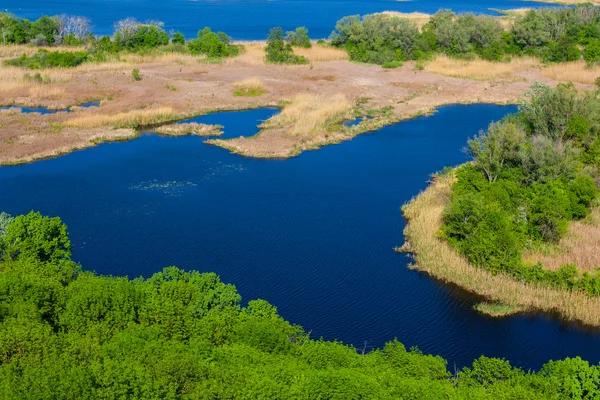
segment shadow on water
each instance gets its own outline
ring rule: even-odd
[[[87,269],[106,274],[148,277],[168,265],[217,272],[225,282],[234,283],[245,301],[261,297],[278,307],[280,315],[312,332],[313,336],[370,348],[379,347],[396,337],[408,347],[417,346],[426,353],[438,354],[460,369],[482,355],[506,358],[519,367],[538,369],[545,361],[580,355],[594,364],[600,360],[599,334],[540,315],[521,315],[493,320],[472,310],[477,297],[406,268],[411,258],[392,249],[401,242],[405,223],[399,207],[425,188],[431,172],[467,161],[462,151],[467,139],[517,107],[473,104],[442,107],[432,116],[401,122],[341,143],[285,160],[249,159],[203,143],[204,139],[196,136],[170,137],[149,134],[128,142],[110,143],[54,159],[0,169],[0,208],[14,215],[35,209],[47,215],[59,215],[68,225],[74,250],[73,257]],[[225,125],[226,138],[256,134],[259,123],[278,112],[275,108],[212,114],[194,118],[195,122]]]

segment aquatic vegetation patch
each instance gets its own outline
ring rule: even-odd
[[[196,187],[197,185],[196,183],[188,181],[184,182],[178,181],[167,181],[152,180],[148,181],[141,182],[130,187],[131,190],[141,191],[158,192],[170,197],[175,197],[179,196],[184,193],[185,189]]]
[[[179,123],[160,126],[154,130],[155,132],[162,135],[177,136],[187,135],[191,134],[201,136],[219,136],[223,134],[223,126],[219,125],[211,125],[199,123],[195,123]]]

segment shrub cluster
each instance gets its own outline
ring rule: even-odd
[[[239,53],[239,46],[232,45],[229,36],[222,32],[214,33],[210,28],[206,27],[199,31],[197,39],[191,40],[187,43],[190,53],[196,55],[203,54],[213,58],[219,58],[223,57],[234,56]]]
[[[295,55],[291,44],[292,40],[288,43],[284,40],[284,35],[281,27],[275,27],[270,30],[270,33],[267,39],[266,54],[267,52],[266,58],[268,63],[285,64],[309,64],[309,60],[302,56]],[[308,36],[307,31],[306,34]]]
[[[537,56],[548,62],[574,61],[583,58],[590,63],[600,62],[600,9],[589,4],[584,4],[573,7],[531,10],[524,14],[516,17],[510,29],[505,30],[498,19],[490,16],[477,16],[470,13],[459,15],[447,10],[438,11],[420,31],[415,23],[408,19],[386,14],[367,15],[362,18],[358,15],[346,17],[337,22],[335,30],[329,38],[335,46],[347,48],[352,60],[380,64],[411,59],[422,59],[439,52],[455,57],[470,58],[478,56],[486,60],[500,61],[510,56],[519,55],[532,55]]]
[[[442,235],[473,263],[496,273],[501,272],[511,274],[524,281],[583,291],[593,295],[600,295],[600,275],[586,273],[580,278],[575,266],[566,266],[557,271],[544,271],[540,265],[526,266],[522,258],[524,249],[540,243],[557,243],[565,232],[570,221],[580,219],[588,215],[590,206],[599,194],[595,182],[597,168],[600,164],[600,102],[594,93],[579,94],[573,85],[560,85],[554,89],[537,83],[529,93],[530,99],[522,104],[518,113],[490,126],[486,132],[482,132],[467,144],[474,161],[457,169],[452,200],[445,212]]]
[[[0,13],[0,44],[22,44],[31,43],[38,46],[53,45],[79,45],[91,39],[89,20],[85,17],[64,15],[51,17],[47,16],[41,16],[36,22],[21,18],[17,18],[7,13]]]
[[[67,51],[48,51],[44,49],[39,49],[34,55],[30,56],[24,54],[18,58],[7,60],[4,64],[11,66],[15,66],[32,69],[55,68],[69,68],[77,66],[88,60],[89,54],[84,51],[71,52]]]
[[[0,397],[14,399],[76,398],[205,399],[445,399],[502,399],[595,398],[600,396],[600,368],[577,358],[548,362],[538,373],[524,372],[501,359],[480,357],[469,367],[450,375],[445,360],[438,356],[425,355],[415,348],[408,350],[396,340],[365,354],[359,354],[356,349],[338,342],[311,339],[301,327],[290,324],[278,315],[275,307],[262,300],[251,300],[244,308],[234,286],[222,283],[216,275],[169,267],[147,279],[104,276],[82,271],[71,259],[71,246],[65,225],[57,218],[49,218],[33,212],[13,219],[0,213]]]

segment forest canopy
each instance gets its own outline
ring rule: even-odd
[[[66,227],[57,217],[51,218],[32,212],[13,218],[2,212],[0,219],[0,397],[14,399],[79,399],[83,398],[160,399],[487,399],[593,398],[600,395],[600,368],[578,358],[549,362],[538,372],[528,372],[510,366],[509,361],[481,356],[469,367],[452,374],[448,370],[446,361],[438,356],[425,355],[415,348],[408,350],[395,339],[380,348],[361,355],[354,347],[340,343],[313,339],[300,327],[286,321],[278,315],[275,307],[263,300],[251,300],[244,307],[234,286],[224,283],[213,273],[202,273],[169,267],[146,279],[104,276],[85,271],[71,259],[71,246]]]

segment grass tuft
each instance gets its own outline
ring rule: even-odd
[[[252,77],[243,80],[239,82],[235,82],[234,85],[233,93],[235,96],[250,97],[257,97],[261,96],[267,92],[265,88],[264,83],[257,77]]]

